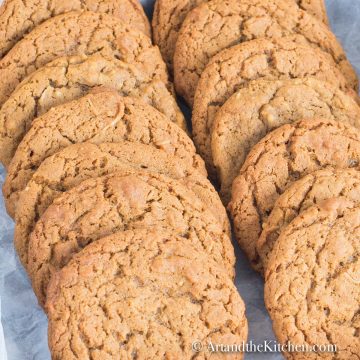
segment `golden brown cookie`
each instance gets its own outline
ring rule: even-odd
[[[189,12],[201,4],[207,2],[207,0],[156,0],[155,5],[154,12],[152,21],[154,41],[159,47],[163,57],[167,64],[169,69],[173,72],[173,58],[176,44],[179,32],[184,21]],[[323,0],[296,0],[298,6],[325,23],[328,24],[328,20],[325,5]]]
[[[233,283],[217,264],[194,243],[183,237],[174,235],[171,231],[157,231],[149,229],[120,232],[89,245],[53,278],[49,287],[47,305],[49,321],[49,345],[52,358],[65,360],[74,359],[176,359],[189,360],[195,358],[192,343],[200,338],[204,344],[210,342],[228,345],[239,344],[247,341],[247,324],[244,304]],[[201,353],[201,359],[213,359],[214,355],[204,349]],[[244,359],[240,353],[230,357],[234,359]]]
[[[153,78],[158,78],[166,83],[168,80],[166,66],[157,47],[152,45],[151,39],[138,30],[132,29],[115,17],[105,14],[101,14],[88,11],[83,12],[73,11],[50,19],[38,26],[23,39],[14,46],[0,62],[0,76],[2,80],[0,84],[0,105],[2,105],[21,81],[32,72],[58,57],[74,55],[91,55],[100,51],[110,56],[133,65]]]
[[[140,98],[160,111],[185,130],[186,126],[185,120],[171,92],[161,80],[153,79],[149,77],[134,66],[125,63],[119,60],[97,53],[90,56],[74,56],[57,59],[38,70],[22,81],[1,108],[0,113],[0,160],[5,166],[9,165],[18,145],[30,127],[34,119],[48,111],[51,107],[56,106],[83,96],[93,89],[99,87],[103,87],[116,90],[120,95]]]
[[[359,130],[340,122],[325,120],[310,119],[283,126],[272,132],[260,141],[250,152],[238,176],[234,181],[232,189],[232,198],[229,208],[234,220],[236,237],[240,245],[246,253],[255,268],[260,269],[259,257],[256,251],[256,243],[261,233],[263,224],[270,214],[276,201],[283,192],[295,181],[306,175],[329,166],[340,169],[357,168],[360,162],[360,135]]]
[[[231,196],[231,186],[234,179],[238,174],[251,148],[263,138],[266,134],[282,125],[306,118],[324,118],[339,121],[353,126],[360,129],[360,108],[354,100],[335,87],[328,83],[311,78],[277,81],[256,80],[250,83],[232,96],[219,110],[214,121],[212,136],[212,154],[221,184],[222,197],[227,204]]]
[[[207,66],[201,76],[195,97],[192,120],[194,140],[201,155],[204,159],[212,176],[215,177],[215,171],[211,154],[211,135],[214,119],[219,108],[238,90],[247,85],[249,81],[259,79],[277,80],[311,77],[326,81],[357,98],[355,91],[349,87],[344,77],[330,55],[317,48],[312,47],[305,43],[303,37],[297,35],[283,38],[265,39],[259,39],[246,42],[223,51],[214,57]]]
[[[324,0],[295,0],[295,1],[299,7],[307,12],[319,20],[328,25],[329,24],[329,20],[327,14],[326,6]]]
[[[332,346],[333,352],[321,352],[319,348],[312,352],[284,352],[286,359],[297,360],[319,360],[332,359],[341,360],[358,359],[360,352],[359,329],[359,320],[360,286],[359,282],[360,262],[360,208],[341,198],[336,198],[320,206],[311,207],[299,216],[284,229],[273,251],[266,274],[265,293],[265,302],[273,322],[273,327],[279,342],[311,347],[315,346]]]
[[[85,180],[121,171],[140,170],[163,174],[171,178],[180,180],[185,185],[204,203],[230,236],[230,224],[225,210],[215,189],[207,179],[190,165],[178,157],[170,155],[164,151],[149,145],[125,141],[118,143],[103,143],[98,145],[89,143],[82,143],[69,146],[44,160],[35,172],[23,191],[17,195],[19,198],[17,207],[14,243],[20,259],[26,268],[27,262],[27,252],[29,237],[36,223],[44,212],[52,203],[58,197],[64,192],[78,185]]]
[[[45,212],[37,223],[30,237],[28,253],[28,270],[34,290],[38,298],[40,304],[44,304],[47,286],[52,274],[65,266],[75,254],[90,243],[118,231],[129,230],[137,228],[143,228],[147,229],[155,227],[171,229],[174,235],[181,235],[189,241],[196,243],[224,269],[230,277],[234,276],[235,255],[229,236],[224,230],[222,224],[218,223],[213,214],[196,195],[178,180],[174,180],[162,175],[142,172],[133,170],[128,172],[117,173],[95,179],[87,180],[57,198]]]
[[[21,0],[5,0],[0,10],[0,58],[4,56],[14,45],[37,26],[52,17],[72,11],[81,10],[91,11],[108,14],[118,18],[125,23],[149,36],[151,35],[150,26],[142,7],[137,0],[103,0],[95,2],[91,0],[71,1],[73,0],[57,0],[53,1],[45,0],[31,0],[25,2]]]
[[[152,21],[153,37],[154,43],[159,46],[162,56],[168,67],[171,73],[173,73],[173,60],[176,42],[177,42],[179,32],[184,20],[190,11],[201,4],[207,2],[207,0],[157,0],[155,3]]]
[[[195,147],[187,134],[154,108],[137,99],[129,97],[123,97],[112,91],[102,91],[96,93],[92,93],[84,97],[51,109],[50,111],[34,121],[33,125],[20,144],[9,167],[3,190],[6,206],[10,215],[14,215],[19,192],[25,187],[34,172],[44,159],[61,149],[75,143],[86,142],[86,141],[94,143],[128,141],[138,143],[149,144],[154,147],[165,150],[167,154],[180,158],[206,176],[206,171],[202,160],[196,153]]]
[[[315,205],[320,205],[325,201],[332,198],[342,197],[360,205],[360,172],[356,169],[329,169],[331,168],[312,173],[293,183],[277,200],[271,213],[267,220],[263,226],[264,229],[257,243],[257,250],[261,260],[264,270],[266,270],[269,258],[282,230],[295,218],[304,211]]]
[[[314,47],[317,47],[330,54],[348,81],[349,85],[357,89],[358,81],[355,71],[349,63],[341,46],[334,35],[327,26],[298,7],[294,2],[286,0],[212,0],[197,7],[188,14],[180,30],[174,56],[174,76],[176,90],[191,106],[200,75],[211,58],[222,50],[243,42],[263,37],[272,38],[293,35],[302,35],[306,41]]]

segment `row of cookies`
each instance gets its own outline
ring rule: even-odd
[[[359,272],[360,266],[359,258],[360,186],[360,134],[358,128],[335,120],[312,118],[281,126],[266,136],[251,150],[239,175],[234,181],[232,199],[229,207],[233,217],[237,237],[252,263],[253,267],[265,275],[265,303],[272,319],[275,333],[280,343],[297,346],[297,350],[282,348],[286,359],[355,359],[360,352],[358,307],[360,302]]]
[[[104,357],[117,358],[118,354],[145,353],[150,345],[146,340],[148,335],[137,329],[134,314],[155,326],[152,347],[157,352],[161,351],[185,358],[192,357],[191,339],[205,336],[208,340],[241,341],[246,340],[247,328],[243,303],[233,283],[235,258],[229,235],[228,217],[218,195],[206,177],[204,166],[187,134],[154,108],[138,99],[120,96],[116,91],[99,90],[81,98],[58,106],[36,119],[17,149],[11,167],[16,163],[19,173],[13,175],[14,183],[20,185],[26,182],[25,188],[18,195],[16,210],[15,246],[32,282],[35,293],[49,316],[49,345],[54,359]],[[124,307],[117,302],[120,319],[107,325],[107,336],[100,336],[104,330],[93,325],[95,320],[106,322],[112,318],[110,314],[99,319],[99,311],[110,296],[107,292],[99,294],[99,280],[111,289],[111,301],[123,297],[121,284],[134,285],[134,299],[144,305],[142,289],[147,284],[158,303],[152,298],[148,300],[153,306],[138,312],[137,304],[129,303]],[[184,311],[179,315],[183,319],[207,319],[193,331],[192,336],[179,337],[183,324],[177,325],[165,336],[172,345],[162,347],[164,338],[157,336],[160,331],[169,331],[160,319],[158,324],[153,324],[153,318],[165,316],[170,322],[176,322],[179,308]],[[71,304],[65,306],[73,279],[78,260],[83,264],[84,270],[79,270],[79,287],[74,285]],[[228,307],[220,321],[212,322],[212,312],[202,311],[203,305],[223,309],[226,303]],[[108,252],[98,249],[111,242],[111,253],[120,253],[104,263],[102,259],[108,259]],[[96,346],[73,343],[73,338],[86,338],[91,345],[96,338]],[[177,286],[176,294],[168,295],[170,281]],[[127,344],[126,339],[137,330],[136,342]],[[198,289],[198,278],[204,277],[204,289]],[[130,260],[126,259],[130,245],[135,247]],[[151,268],[157,261],[164,264],[158,270]],[[190,312],[188,307],[196,301],[200,303]],[[120,258],[129,266],[125,269],[119,265]],[[105,271],[102,266],[110,267],[103,277],[98,271]],[[89,278],[89,267],[93,269],[94,279]],[[117,329],[122,326],[129,330],[125,334]],[[83,302],[90,301],[92,312]],[[133,272],[142,271],[137,276],[129,274]],[[198,267],[194,266],[195,259],[199,259]],[[149,273],[154,279],[148,284]],[[68,327],[68,317],[74,320]],[[110,239],[100,240],[109,235]]]
[[[163,54],[169,51],[173,56],[175,88],[193,107],[192,125],[195,144],[205,161],[210,175],[220,183],[222,199],[226,205],[231,200],[233,182],[245,168],[254,146],[261,147],[261,139],[275,129],[302,119],[325,119],[337,121],[359,128],[360,124],[359,98],[357,94],[358,80],[339,43],[328,27],[303,9],[305,1],[297,4],[280,0],[244,1],[201,2],[194,7],[171,7],[169,2],[158,0],[153,22],[155,33],[165,26],[162,20],[179,11],[185,19],[168,23],[169,32],[178,40],[170,51],[170,44],[165,41],[158,42]],[[236,232],[240,243],[253,261],[246,245],[246,237],[254,237],[255,241],[259,238],[262,223],[254,220],[252,224]],[[253,217],[254,212],[246,213],[243,196],[238,190],[237,180],[233,188],[233,207],[237,208],[236,201],[243,205],[239,216]],[[307,2],[314,9],[325,8],[322,0]],[[187,81],[183,66],[193,75],[192,81]],[[237,216],[230,206],[237,230]],[[182,81],[188,89],[184,92],[180,89]],[[259,205],[265,202],[259,193]],[[184,62],[179,65],[177,59]],[[326,16],[319,16],[323,21]]]
[[[288,359],[348,359],[359,352],[359,328],[358,305],[360,298],[358,282],[358,248],[357,244],[359,213],[357,207],[359,195],[358,182],[360,126],[360,113],[357,78],[336,38],[322,21],[327,23],[325,13],[313,9],[325,9],[323,1],[294,2],[278,0],[248,1],[217,1],[181,2],[184,6],[173,7],[166,1],[158,0],[154,20],[155,29],[168,28],[159,39],[159,45],[173,70],[176,89],[193,109],[192,121],[195,144],[205,160],[211,177],[219,182],[223,201],[228,206],[234,222],[235,236],[254,268],[265,275],[266,283],[265,300],[274,324],[275,333],[283,345],[289,341],[298,345],[309,345],[308,352],[291,353],[284,351]],[[332,354],[310,349],[313,344],[326,345],[335,344],[339,350]],[[349,215],[350,220],[340,220]],[[172,14],[179,14],[178,21]]]
[[[226,151],[217,140],[212,140],[213,128],[218,128],[218,137],[222,134],[222,124],[217,125],[216,115],[225,102],[253,80],[287,80],[297,78],[312,77],[329,83],[357,101],[358,79],[341,46],[327,25],[325,6],[323,0],[305,1],[263,0],[255,2],[251,0],[239,2],[235,0],[219,1],[214,0],[197,2],[181,1],[181,5],[176,1],[157,0],[153,22],[155,40],[168,62],[173,65],[175,88],[193,110],[192,121],[194,141],[200,154],[206,162],[210,175],[214,178],[218,177],[221,186],[225,186],[224,193],[228,192],[234,176],[223,162]],[[224,194],[227,203],[230,194]],[[309,14],[317,14],[320,20]],[[235,167],[231,163],[230,170]],[[232,171],[239,170],[239,166]]]
[[[267,135],[251,149],[242,167],[239,175],[235,178],[232,189],[232,197],[229,208],[233,218],[235,231],[239,242],[251,261],[254,268],[262,272],[267,266],[267,260],[276,240],[274,219],[280,216],[278,210],[273,210],[277,205],[276,201],[294,182],[313,172],[329,167],[340,169],[358,168],[360,161],[360,130],[340,119],[310,118],[281,126]],[[288,218],[297,207],[290,205],[284,212],[284,218]],[[301,200],[300,207],[305,206]],[[293,194],[294,198],[300,194]],[[320,196],[316,196],[315,203]]]
[[[49,320],[49,345],[53,359],[134,358],[192,358],[194,354],[191,343],[199,339],[225,344],[241,343],[247,339],[247,324],[244,305],[233,283],[235,258],[231,242],[229,221],[224,207],[216,191],[208,180],[204,162],[197,154],[193,143],[186,133],[186,123],[173,95],[173,89],[158,48],[152,45],[148,24],[140,4],[133,0],[84,1],[76,4],[59,2],[7,0],[3,5],[0,20],[3,31],[0,66],[3,80],[0,85],[0,159],[7,171],[3,192],[7,210],[16,222],[14,241],[19,258],[27,271],[40,304],[46,310]]]

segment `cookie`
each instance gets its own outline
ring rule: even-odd
[[[33,73],[20,84],[1,108],[0,113],[0,160],[5,166],[9,165],[18,145],[30,127],[34,119],[48,111],[51,107],[59,105],[87,94],[92,89],[98,87],[110,88],[118,91],[120,95],[128,95],[142,99],[162,112],[172,121],[178,124],[181,128],[186,129],[185,119],[178,106],[175,99],[170,91],[162,81],[148,77],[145,73],[139,71],[133,66],[116,59],[105,56],[100,53],[89,56],[80,56],[66,57],[55,60]]]
[[[215,171],[211,154],[211,134],[215,116],[219,108],[238,90],[247,85],[249,81],[259,79],[273,80],[312,77],[326,81],[348,93],[356,97],[357,95],[348,85],[345,78],[337,68],[335,63],[330,55],[305,43],[302,36],[292,36],[283,38],[267,39],[259,39],[246,42],[223,51],[214,57],[207,66],[201,76],[195,97],[192,121],[194,140],[201,155],[207,164],[209,171],[214,178]]]
[[[154,43],[159,46],[162,56],[168,67],[170,73],[173,73],[173,59],[175,50],[175,46],[177,41],[179,32],[184,20],[190,11],[199,5],[206,2],[206,0],[156,0],[154,7],[152,22],[153,36]]]
[[[168,178],[161,175],[131,171],[113,174],[95,179],[87,180],[57,198],[44,213],[36,225],[30,237],[28,252],[28,270],[34,290],[40,304],[44,304],[48,282],[52,274],[64,267],[73,256],[90,243],[118,231],[129,230],[137,228],[151,228],[155,227],[172,229],[173,234],[181,235],[189,241],[196,243],[225,269],[229,277],[233,277],[235,260],[234,251],[229,237],[212,213],[181,181]]]
[[[167,64],[169,69],[173,72],[173,58],[176,44],[179,32],[184,21],[189,12],[201,4],[207,2],[204,0],[156,0],[152,22],[153,28],[153,33],[154,41],[159,47],[163,57]],[[303,0],[297,0],[296,2],[298,6],[327,24],[328,22],[325,5],[323,0],[315,0],[311,1]]]
[[[154,147],[165,150],[169,156],[177,156],[206,176],[205,166],[202,160],[197,154],[191,139],[175,124],[171,122],[162,114],[152,107],[136,99],[128,97],[122,97],[115,92],[109,91],[101,91],[53,108],[42,116],[34,121],[33,125],[20,144],[9,167],[3,190],[6,206],[10,215],[14,216],[18,192],[24,188],[34,172],[44,159],[63,148],[75,143],[88,141],[94,143],[128,141],[138,143],[149,144]]]
[[[354,70],[348,61],[341,46],[328,27],[298,7],[295,3],[284,0],[212,0],[197,7],[188,14],[180,30],[174,56],[174,76],[176,90],[191,106],[200,75],[211,58],[222,50],[242,42],[265,37],[270,38],[281,37],[298,34],[303,36],[306,41],[314,47],[318,47],[331,55],[339,68],[344,74],[350,85],[357,89],[358,80]]]
[[[219,110],[214,121],[212,136],[212,150],[214,162],[220,178],[222,197],[227,204],[231,195],[231,186],[234,179],[238,174],[251,148],[263,138],[266,134],[282,125],[303,119],[324,118],[339,121],[353,126],[360,129],[360,108],[354,100],[335,87],[328,83],[310,78],[278,81],[255,80],[233,95]]]
[[[27,252],[29,236],[38,220],[51,203],[64,192],[78,185],[85,180],[121,171],[140,170],[163,174],[174,179],[178,179],[196,194],[213,214],[219,223],[223,224],[223,228],[230,236],[230,227],[227,215],[217,193],[212,185],[203,175],[198,173],[194,168],[175,156],[171,156],[161,149],[157,149],[149,145],[124,141],[119,143],[104,143],[99,145],[88,143],[75,144],[68,147],[47,158],[35,172],[23,191],[17,194],[19,198],[16,215],[16,222],[14,240],[15,246],[21,260],[26,268],[27,262]]]
[[[295,218],[304,211],[315,205],[320,205],[325,201],[332,198],[342,197],[360,205],[360,172],[355,169],[343,169],[339,170],[335,169],[327,169],[312,173],[293,183],[279,198],[276,202],[272,211],[266,222],[264,223],[261,235],[257,242],[257,249],[264,269],[266,269],[269,257],[271,256],[271,252],[283,229]]]
[[[273,327],[279,342],[285,345],[288,341],[292,344],[310,346],[319,345],[336,347],[336,352],[296,352],[284,354],[287,359],[300,360],[336,359],[340,360],[357,359],[360,352],[359,331],[359,314],[360,292],[359,279],[360,263],[359,259],[360,245],[360,208],[340,198],[319,206],[312,207],[298,217],[284,229],[275,247],[268,266],[265,288],[265,302],[273,322]]]
[[[101,14],[88,11],[83,12],[73,11],[50,19],[38,26],[22,40],[15,45],[0,62],[0,76],[2,80],[0,84],[0,105],[2,105],[21,81],[32,72],[59,57],[69,55],[90,55],[100,51],[108,55],[133,65],[147,74],[152,78],[158,78],[166,83],[168,80],[166,66],[157,47],[152,45],[151,39],[139,31],[132,29],[115,17],[105,14]]]
[[[120,232],[89,245],[53,278],[49,287],[47,305],[49,321],[49,345],[52,358],[65,360],[79,358],[83,360],[96,359],[166,359],[193,359],[195,353],[192,348],[193,339],[201,339],[205,345],[208,342],[231,345],[246,342],[248,332],[244,304],[233,283],[217,264],[187,239],[173,234],[168,231],[143,230]],[[214,355],[204,349],[201,355],[201,359],[213,359]],[[242,359],[244,354],[237,354],[231,358]]]
[[[262,225],[270,214],[276,201],[283,192],[295,181],[306,175],[329,166],[342,169],[359,167],[360,158],[360,135],[357,129],[342,123],[329,120],[310,119],[282,126],[265,137],[251,150],[238,176],[234,181],[232,189],[232,198],[229,208],[233,218],[237,240],[246,253],[254,267],[259,269],[259,259],[256,249],[256,243],[262,231]]]
[[[37,26],[52,17],[72,11],[81,10],[91,11],[108,14],[116,17],[131,27],[143,32],[147,36],[151,36],[150,26],[142,7],[137,0],[104,0],[100,2],[94,2],[90,0],[81,1],[81,2],[54,0],[56,1],[43,0],[39,1],[31,0],[25,3],[21,0],[5,0],[2,6],[0,17],[0,57],[2,57],[20,40]]]
[[[326,6],[324,0],[295,0],[295,1],[300,8],[304,10],[308,13],[313,16],[327,25],[329,24],[329,20],[327,14]]]

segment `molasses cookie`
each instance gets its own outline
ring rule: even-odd
[[[210,342],[227,345],[240,344],[247,341],[247,324],[244,304],[233,283],[211,258],[188,239],[175,235],[170,231],[159,231],[148,229],[120,232],[89,245],[52,279],[48,292],[47,306],[49,321],[49,345],[52,358],[65,360],[79,358],[83,360],[116,358],[121,359],[193,359],[195,353],[191,346],[195,339],[201,339],[204,345]],[[215,355],[203,349],[201,359],[213,359]],[[243,353],[231,357],[235,359],[243,359]]]
[[[255,268],[259,269],[259,257],[256,250],[256,243],[261,233],[263,224],[270,214],[276,201],[283,192],[295,181],[306,175],[329,166],[341,169],[358,168],[360,161],[360,137],[359,130],[340,122],[325,120],[310,119],[283,126],[272,132],[260,141],[250,152],[238,176],[234,181],[232,189],[232,198],[229,208],[234,220],[236,237],[240,245],[244,250]]]
[[[260,256],[264,270],[266,271],[268,260],[282,230],[295,218],[304,211],[314,205],[320,205],[325,201],[332,198],[341,197],[350,200],[356,204],[360,204],[360,172],[356,169],[343,169],[339,170],[330,168],[315,172],[306,176],[292,184],[277,200],[269,217],[263,226],[264,229],[257,243],[257,250]]]
[[[215,172],[211,152],[211,136],[214,119],[219,108],[238,90],[247,85],[249,81],[258,79],[277,80],[311,77],[328,82],[353,96],[357,98],[356,92],[349,87],[344,76],[336,67],[335,63],[330,55],[305,43],[302,36],[292,36],[283,38],[267,39],[259,39],[246,42],[223,51],[214,57],[207,66],[201,76],[195,97],[192,121],[194,140],[201,155],[205,160],[209,171],[213,177]]]
[[[223,224],[223,228],[230,236],[230,224],[225,210],[216,191],[209,181],[203,175],[198,173],[194,168],[176,156],[171,156],[163,150],[154,148],[153,146],[124,141],[119,143],[104,143],[99,145],[88,143],[74,144],[45,159],[19,196],[17,209],[14,242],[21,261],[26,268],[27,262],[27,256],[28,240],[36,222],[57,197],[85,180],[121,171],[140,170],[163,174],[174,179],[178,179],[190,189],[211,211],[219,223]]]
[[[251,148],[263,138],[266,134],[282,125],[303,119],[324,118],[339,121],[353,126],[360,129],[360,108],[354,100],[335,87],[328,83],[311,78],[277,81],[256,80],[236,93],[218,110],[213,127],[212,140],[212,151],[214,162],[220,179],[222,196],[227,204],[231,195],[231,186],[234,179],[238,174]]]
[[[184,97],[188,104],[192,105],[197,84],[203,70],[211,58],[222,50],[242,42],[265,37],[270,38],[281,37],[298,34],[303,36],[310,45],[317,47],[330,54],[339,68],[344,74],[350,86],[357,90],[358,81],[355,71],[349,63],[341,46],[334,35],[327,26],[298,7],[295,2],[284,0],[212,0],[197,7],[188,14],[181,28],[175,50],[174,59],[174,70],[175,86],[179,94]]]
[[[115,17],[105,14],[101,14],[88,11],[83,12],[73,11],[50,19],[38,26],[23,39],[14,46],[0,62],[0,76],[2,80],[0,84],[0,106],[4,103],[19,83],[29,74],[53,60],[59,57],[69,55],[90,55],[100,51],[112,57],[126,62],[135,66],[152,78],[158,78],[166,83],[168,80],[166,66],[157,47],[152,45],[151,39],[138,30],[132,29]]]
[[[273,327],[278,340],[282,344],[289,342],[294,345],[302,345],[311,348],[315,345],[335,348],[334,352],[321,352],[319,348],[312,352],[284,352],[286,359],[297,360],[309,360],[332,359],[343,360],[356,359],[360,353],[359,330],[359,314],[360,292],[359,278],[360,266],[360,208],[341,198],[337,198],[327,202],[321,206],[313,206],[300,215],[284,229],[274,249],[266,272],[265,295],[265,302],[273,322]]]
[[[89,56],[78,56],[66,57],[55,60],[33,73],[20,84],[1,108],[0,113],[0,160],[5,166],[9,165],[18,145],[31,126],[33,120],[46,112],[52,107],[56,106],[83,96],[93,89],[99,87],[103,87],[116,90],[119,94],[124,96],[128,95],[142,99],[166,115],[172,121],[176,123],[185,130],[186,126],[185,120],[171,92],[161,80],[152,79],[134,66],[99,53]]]
[[[81,98],[59,106],[52,109],[36,120],[20,144],[9,167],[3,190],[6,206],[10,215],[14,215],[19,192],[24,189],[34,172],[45,158],[72,144],[84,142],[90,142],[98,144],[104,142],[119,142],[126,141],[147,144],[163,150],[170,156],[175,156],[184,160],[188,165],[193,167],[206,176],[206,171],[202,159],[198,156],[191,140],[184,131],[154,108],[137,99],[129,97],[123,97],[112,91],[100,91],[85,96]]]
[[[31,0],[25,2],[21,0],[5,0],[1,7],[0,18],[0,57],[2,57],[20,40],[37,26],[48,19],[58,15],[72,11],[81,10],[91,11],[108,14],[118,18],[125,23],[149,36],[151,35],[150,26],[142,7],[137,0],[103,0],[100,2],[95,2],[91,0],[79,1],[71,1],[57,0],[53,1],[45,0]]]
[[[234,266],[235,260],[234,251],[229,237],[212,213],[196,195],[178,180],[171,179],[163,175],[140,172],[134,171],[117,173],[95,179],[87,180],[57,198],[45,212],[37,223],[30,237],[28,253],[28,270],[34,290],[38,298],[40,304],[44,304],[48,282],[52,274],[65,266],[77,252],[89,244],[103,237],[119,231],[141,228],[147,229],[156,227],[170,229],[174,235],[180,235],[190,242],[194,243],[210,256],[225,270],[231,279],[234,275]]]

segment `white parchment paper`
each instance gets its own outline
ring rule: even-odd
[[[0,329],[0,360],[49,360],[50,356],[47,344],[47,320],[42,310],[38,306],[27,276],[19,262],[14,250],[12,241],[14,225],[6,213],[2,196],[0,196]],[[251,270],[246,259],[234,243],[237,256],[237,273],[236,284],[246,303],[250,330],[249,339],[257,343],[274,339],[270,320],[265,309],[263,301],[263,283],[261,277]],[[347,53],[350,60],[360,75],[360,0],[327,0],[327,6],[332,29],[341,41]],[[250,353],[245,356],[246,360],[264,359],[268,360],[283,359],[282,354],[270,354]],[[153,1],[141,1],[145,5],[147,13],[151,16]],[[0,166],[0,186],[4,183],[5,170]]]

